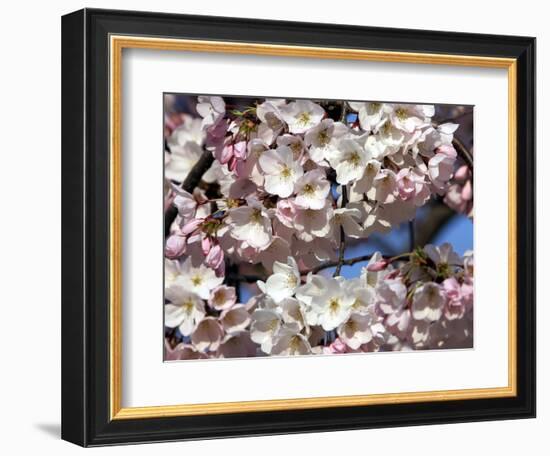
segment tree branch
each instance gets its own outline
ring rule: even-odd
[[[324,269],[340,265],[340,268],[345,265],[346,266],[351,266],[357,263],[365,261],[369,261],[372,256],[373,255],[369,254],[348,259],[339,260],[335,261],[328,261],[314,267],[310,269],[301,271],[300,270],[301,274],[313,273],[314,274]]]
[[[464,160],[470,169],[473,171],[473,166],[474,166],[472,154],[469,151],[464,145],[461,141],[456,138],[453,138],[452,144],[459,154]]]
[[[330,261],[324,262],[312,268],[303,270],[300,271],[300,275],[306,275],[309,273],[315,274],[322,270],[342,264],[340,266],[351,266],[357,263],[368,261],[372,258],[372,254],[365,255],[359,256],[339,261]],[[237,281],[253,283],[259,280],[264,281],[268,278],[264,275],[254,274],[239,274],[230,272],[226,277],[232,281]],[[412,253],[409,252],[404,253],[392,256],[386,255],[381,255],[389,263],[396,261],[406,261]]]
[[[209,151],[203,151],[202,155],[187,175],[182,185],[182,189],[190,193],[197,187],[201,180],[204,174],[208,171],[212,164],[214,160],[213,154]]]
[[[346,245],[344,228],[342,223],[340,226],[340,236],[339,257],[335,271],[333,275],[335,277],[340,275],[341,269],[344,261],[344,257]],[[341,185],[342,192],[341,207],[344,208],[347,203],[347,189],[346,185]]]
[[[190,193],[198,186],[203,176],[210,168],[214,160],[213,154],[209,151],[203,151],[202,155],[189,172],[181,185],[182,189]],[[165,236],[168,236],[171,224],[175,219],[177,215],[177,208],[172,204],[169,209],[165,213],[165,219],[164,224],[165,232]]]

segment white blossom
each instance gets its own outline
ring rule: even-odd
[[[308,130],[305,134],[305,142],[307,146],[309,146],[308,152],[311,159],[318,164],[323,164],[324,161],[331,152],[336,147],[337,139],[343,136],[348,132],[348,128],[341,122],[335,122],[331,119],[323,119],[318,125]]]
[[[272,228],[268,213],[260,202],[256,200],[249,200],[248,205],[234,208],[229,211],[230,219],[230,235],[237,240],[244,241],[253,248],[262,249],[266,247],[270,243],[272,236]]]
[[[315,169],[306,173],[296,182],[295,189],[296,193],[295,204],[300,207],[306,209],[321,209],[325,206],[327,197],[330,191],[330,184],[326,178],[325,172],[319,169]]]
[[[292,296],[297,288],[300,284],[300,275],[297,264],[294,258],[289,256],[286,264],[276,261],[273,265],[273,274],[266,280],[266,293],[278,303],[284,299]]]
[[[346,293],[341,281],[336,278],[332,278],[327,280],[324,288],[319,296],[312,296],[311,305],[313,312],[317,313],[318,323],[322,326],[324,330],[329,331],[336,328],[341,324],[346,321],[350,314],[355,299],[350,294]]]
[[[198,103],[196,107],[197,111],[203,118],[202,125],[203,129],[215,123],[217,119],[225,113],[225,103],[222,97],[215,96],[198,96]]]
[[[271,350],[273,345],[274,339],[282,325],[281,315],[276,310],[262,309],[257,309],[252,313],[251,320],[251,325],[250,332],[251,338],[255,343],[260,344],[262,351],[267,354],[271,353]]]
[[[165,305],[164,310],[165,319],[164,324],[168,327],[173,328],[178,327],[181,333],[185,336],[191,335],[195,327],[205,316],[204,304],[200,297],[194,293],[188,291],[180,285],[173,285],[165,290],[165,298],[171,302]]]
[[[325,115],[323,108],[309,100],[299,100],[289,103],[288,105],[281,107],[280,111],[283,118],[287,124],[291,133],[303,133],[319,124]]]
[[[363,147],[355,140],[350,138],[342,138],[334,148],[330,150],[327,157],[330,164],[336,171],[336,181],[340,184],[344,185],[352,181],[356,181],[362,177],[368,160],[367,154]]]
[[[274,150],[270,149],[262,154],[259,159],[259,164],[265,175],[264,187],[270,193],[283,197],[288,197],[294,192],[294,185],[299,178],[303,175],[303,170],[300,164],[295,161],[292,150],[287,146],[282,146]]]
[[[181,285],[186,289],[196,294],[203,299],[208,299],[210,295],[210,292],[223,282],[223,277],[218,277],[213,269],[211,269],[201,263],[198,267],[193,267],[191,259],[189,256],[181,266],[180,273],[175,282],[176,283]]]
[[[294,326],[285,326],[278,334],[276,340],[271,350],[271,354],[276,355],[282,355],[286,356],[293,355],[303,355],[311,353],[311,347],[305,336],[298,332],[298,328]]]
[[[412,315],[417,320],[437,321],[441,317],[446,300],[443,292],[437,283],[429,282],[417,288],[414,292],[412,306]]]

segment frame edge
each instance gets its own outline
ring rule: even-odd
[[[85,313],[86,305],[85,294],[85,217],[84,213],[86,193],[85,185],[86,97],[86,38],[86,10],[79,10],[62,17],[61,47],[62,51],[62,190],[62,343],[61,356],[62,399],[61,410],[61,439],[82,446],[87,446],[87,423],[86,352],[86,331],[87,325]]]

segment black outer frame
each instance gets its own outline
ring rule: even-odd
[[[88,9],[84,9],[62,17],[62,377],[62,438],[81,446],[324,431],[535,417],[535,38],[488,35],[215,17]],[[108,38],[110,34],[163,37],[395,51],[517,58],[517,171],[517,231],[517,397],[505,398],[327,408],[323,409],[239,413],[201,416],[120,420],[110,421],[109,412],[109,90],[109,57]]]

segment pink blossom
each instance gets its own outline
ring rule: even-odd
[[[461,298],[461,292],[460,285],[454,276],[443,281],[442,285],[446,295],[449,300],[454,301],[459,301]]]
[[[349,350],[347,345],[338,337],[328,346],[326,348],[326,352],[329,354],[341,353],[345,353]]]
[[[173,184],[172,189],[175,195],[173,202],[174,206],[178,209],[178,213],[182,218],[187,219],[193,216],[195,212],[197,206],[197,202],[193,195],[182,189],[178,186],[174,185]]]
[[[454,179],[460,182],[464,182],[470,175],[469,167],[466,165],[461,165],[457,170],[454,175]]]
[[[212,241],[210,237],[208,236],[204,236],[201,240],[201,247],[202,251],[205,256],[208,255],[212,247]]]
[[[224,261],[224,253],[220,245],[216,244],[217,245],[212,246],[206,256],[205,261],[207,265],[213,269],[217,270]]]
[[[203,353],[198,352],[192,345],[186,344],[181,343],[177,345],[172,349],[166,341],[165,346],[165,360],[168,361],[184,360],[195,359],[204,359],[208,357]]]
[[[443,281],[442,285],[448,300],[445,310],[445,314],[446,318],[451,320],[462,317],[466,309],[465,304],[462,287],[454,276]]]
[[[205,220],[200,218],[196,218],[191,220],[182,226],[181,230],[183,234],[188,235],[194,232],[198,229],[199,229],[202,224]]]
[[[242,333],[231,334],[227,334],[224,338],[216,353],[216,357],[223,358],[252,357],[256,355],[257,349],[257,345],[252,341],[248,332],[240,332]]]
[[[216,158],[218,159],[221,164],[226,164],[230,163],[232,164],[228,167],[232,170],[234,170],[237,162],[237,160],[244,160],[246,156],[247,145],[245,141],[241,141],[236,143],[231,142],[227,142],[224,146],[219,153],[216,154]]]
[[[175,234],[168,237],[166,241],[165,250],[165,256],[170,259],[178,258],[184,254],[186,250],[186,237],[176,234]]]
[[[438,150],[438,152],[428,161],[428,171],[430,179],[436,188],[440,190],[445,188],[446,185],[451,178],[453,173],[453,169],[456,158],[456,151],[453,157],[453,155],[449,153],[449,148],[444,149],[442,145]],[[454,151],[454,148],[450,148]],[[446,152],[442,152],[442,148],[443,150]]]
[[[386,325],[388,329],[391,333],[400,337],[404,337],[407,333],[412,317],[410,309],[402,309],[388,315],[385,321]]]
[[[437,153],[442,153],[452,158],[456,158],[457,154],[455,149],[452,145],[448,144],[444,144],[439,146],[436,150]]]
[[[218,310],[226,310],[232,307],[236,303],[237,299],[236,295],[236,291],[234,287],[229,287],[225,285],[220,285],[211,291],[210,297],[208,299],[208,305],[212,308]]]
[[[372,272],[378,272],[384,270],[388,265],[388,264],[387,260],[383,259],[380,260],[373,263],[369,263],[366,268],[367,271]]]
[[[220,323],[214,317],[206,317],[199,323],[194,331],[191,335],[191,339],[197,350],[202,352],[207,351],[215,351],[219,346],[224,335],[224,331]]]
[[[382,281],[378,284],[377,293],[379,300],[379,308],[386,314],[390,314],[397,310],[401,309],[405,304],[407,288],[400,278],[387,279]]]
[[[423,205],[430,196],[430,191],[424,180],[424,175],[412,168],[405,168],[400,170],[396,177],[397,179],[397,187],[400,198],[404,201],[412,200],[417,207]]]
[[[466,282],[464,282],[461,287],[462,300],[467,309],[471,308],[473,304],[474,292],[473,284]]]
[[[294,204],[291,200],[287,199],[281,199],[277,202],[276,213],[276,218],[284,225],[288,227],[294,227],[294,220],[296,216],[296,209]]]
[[[466,181],[463,187],[461,192],[461,196],[465,201],[469,201],[472,200],[473,196],[473,192],[472,185],[470,180]]]

